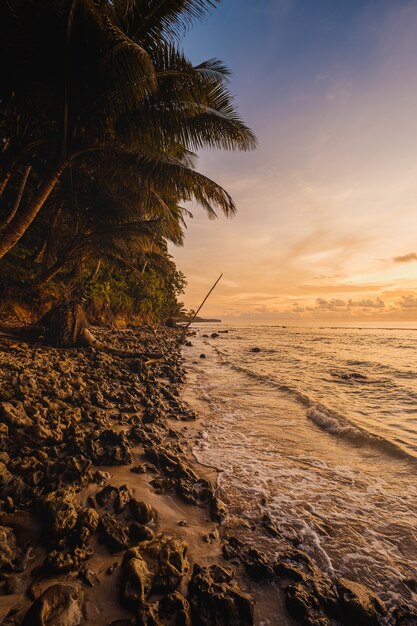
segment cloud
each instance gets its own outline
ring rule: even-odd
[[[354,301],[350,299],[348,302],[348,306],[351,307],[374,308],[378,309],[383,308],[385,307],[385,303],[378,297],[376,300],[364,299],[358,301]]]
[[[409,263],[415,261],[417,261],[417,253],[413,252],[400,256],[394,257],[393,260],[396,263]]]
[[[400,307],[404,309],[417,308],[417,298],[416,296],[408,295],[409,296],[404,296],[402,297],[400,302],[399,303]]]
[[[323,298],[318,298],[316,301],[316,309],[323,310],[336,310],[341,307],[346,307],[346,303],[345,301],[341,299],[337,299],[327,300]]]

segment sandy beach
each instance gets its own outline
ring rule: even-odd
[[[187,385],[181,352],[182,331],[148,328],[113,331],[94,329],[99,338],[121,349],[162,353],[159,361],[120,358],[91,349],[55,349],[3,339],[1,343],[1,428],[2,432],[0,542],[1,570],[0,624],[102,625],[155,624],[230,625],[355,624],[388,624],[382,602],[365,586],[345,580],[331,581],[303,551],[288,548],[277,559],[266,541],[263,552],[252,541],[259,526],[272,538],[279,532],[273,521],[264,516],[252,523],[228,510],[216,494],[217,470],[196,462],[192,452],[203,435],[204,407],[193,392],[193,372]],[[396,624],[413,624],[405,619]]]
[[[192,411],[183,404],[179,394],[183,375],[176,331],[149,331],[97,331],[101,338],[124,349],[138,348],[164,353],[161,362],[145,364],[137,359],[120,359],[88,349],[61,350],[3,340],[1,346],[2,501],[0,554],[2,574],[0,606],[0,624],[73,624],[190,623],[191,613],[205,612],[197,601],[193,610],[185,598],[200,594],[197,569],[220,565],[222,569],[212,573],[222,579],[213,605],[207,595],[210,618],[192,623],[216,623],[216,612],[222,612],[227,595],[231,620],[239,624],[252,623],[253,601],[247,592],[252,584],[238,571],[240,589],[232,579],[235,575],[221,555],[219,525],[227,513],[223,504],[217,500],[212,484],[213,473],[194,463],[187,443],[196,433]],[[134,563],[146,564],[142,572],[127,573],[129,561],[126,556],[131,546],[141,546],[141,555],[133,554]],[[187,591],[192,575],[197,584],[194,592]],[[201,570],[206,576],[211,570]]]

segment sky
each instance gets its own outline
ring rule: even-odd
[[[231,88],[242,116],[259,138],[259,148],[252,153],[205,152],[199,156],[198,169],[229,190],[239,208],[235,218],[210,221],[200,207],[192,207],[194,218],[189,220],[184,248],[170,248],[179,269],[185,273],[189,284],[183,299],[187,308],[196,308],[221,272],[225,275],[201,313],[205,316],[215,316],[225,320],[417,320],[417,1],[408,0],[224,0],[205,21],[189,31],[182,46],[194,63],[213,57],[221,58],[233,71]]]

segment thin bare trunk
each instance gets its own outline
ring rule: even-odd
[[[20,205],[23,194],[26,187],[27,182],[32,166],[30,165],[25,168],[22,179],[16,199],[13,207],[8,216],[2,225],[6,226],[10,223],[15,216],[17,212]]]
[[[45,241],[45,245],[42,254],[43,266],[45,270],[51,258],[53,252],[56,247],[56,232],[59,221],[62,211],[63,205],[61,204],[56,206],[53,212],[49,227],[49,231]]]
[[[40,261],[44,256],[45,250],[47,245],[47,241],[45,240],[41,242],[41,243],[30,258],[31,262],[36,263]]]
[[[7,185],[7,184],[11,177],[12,173],[12,169],[9,169],[3,176],[3,177],[0,182],[0,196],[1,196]]]
[[[37,286],[40,286],[48,282],[53,279],[64,266],[67,261],[67,258],[60,257],[52,266],[42,273],[41,277],[37,283]]]
[[[102,261],[100,258],[97,263],[95,268],[91,274],[89,278],[89,282],[91,282],[97,275],[100,269]]]
[[[36,217],[51,193],[60,177],[68,165],[68,161],[63,161],[55,168],[41,185],[37,193],[25,210],[21,211],[11,224],[8,225],[0,239],[0,259],[17,243]]]
[[[205,297],[200,305],[192,317],[188,322],[185,327],[185,330],[187,330],[191,324],[195,319],[205,303],[223,276],[223,272],[216,281]]]

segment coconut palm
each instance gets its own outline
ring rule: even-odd
[[[179,198],[186,200],[194,198],[213,216],[218,205],[227,215],[234,211],[233,202],[226,192],[188,166],[190,153],[203,147],[234,149],[251,149],[256,139],[237,114],[226,83],[229,71],[218,61],[212,60],[195,67],[176,49],[172,41],[193,18],[200,17],[214,2],[200,1],[99,2],[95,0],[52,1],[30,0],[30,24],[35,26],[33,36],[26,13],[22,18],[22,2],[16,2],[18,21],[30,35],[22,50],[35,47],[35,71],[28,77],[28,70],[15,76],[9,71],[3,89],[5,99],[10,98],[12,109],[19,110],[31,94],[31,118],[41,121],[46,132],[16,151],[17,142],[11,141],[2,162],[13,162],[35,149],[48,163],[45,174],[32,199],[7,226],[0,239],[0,258],[18,241],[49,197],[59,179],[69,166],[83,168],[100,167],[104,155],[128,165],[132,176],[138,183],[154,175],[153,193],[169,184]],[[50,44],[44,45],[45,28],[61,34],[52,43],[52,62]],[[47,26],[38,22],[47,12]],[[3,181],[10,175],[6,166]],[[8,15],[16,30],[15,20]],[[40,105],[47,100],[46,110]]]

